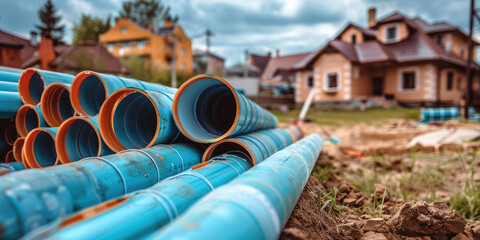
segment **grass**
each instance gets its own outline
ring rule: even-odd
[[[352,125],[361,123],[365,123],[370,125],[386,123],[389,119],[419,119],[419,109],[396,107],[394,108],[372,108],[364,111],[357,109],[322,108],[311,108],[307,114],[307,118],[318,124],[329,125]],[[298,107],[297,109],[287,112],[271,111],[276,115],[280,122],[287,122],[290,120],[297,119],[300,111]]]

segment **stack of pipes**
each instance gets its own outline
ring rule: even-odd
[[[13,144],[12,158],[18,163],[0,164],[0,172],[11,172],[0,177],[0,230],[0,240],[21,237],[26,239],[51,238],[157,238],[163,234],[174,237],[170,231],[156,231],[191,219],[182,217],[183,212],[198,218],[192,206],[204,203],[200,199],[206,195],[220,195],[235,203],[235,199],[228,199],[221,190],[234,183],[235,178],[250,174],[255,181],[267,177],[269,171],[295,175],[294,181],[282,185],[289,200],[282,211],[291,211],[320,152],[322,143],[317,134],[296,142],[304,136],[298,127],[278,128],[278,118],[235,90],[224,79],[211,75],[199,75],[189,80],[178,89],[113,75],[84,71],[75,76],[36,69],[28,69],[18,74],[18,92],[14,92],[18,104],[5,110],[0,107],[0,114],[13,118],[5,128],[5,142]],[[266,189],[253,189],[265,195],[263,200],[275,205],[279,199]],[[283,214],[277,221],[282,225],[289,217]],[[282,181],[291,175],[281,175]],[[245,219],[257,222],[265,219]],[[250,188],[259,187],[254,183]],[[33,168],[17,172],[24,168]]]

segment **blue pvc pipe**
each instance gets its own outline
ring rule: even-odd
[[[25,152],[24,159],[27,163],[29,167],[34,168],[40,168],[58,165],[59,163],[55,147],[55,138],[57,134],[58,127],[50,127],[48,128],[36,128],[29,132],[25,139],[23,150],[21,150]]]
[[[164,178],[177,174],[201,162],[202,149],[199,145],[179,144],[160,145],[146,149],[131,151],[99,158],[90,158],[80,161],[54,167],[39,169],[31,169],[5,175],[0,178],[0,230],[0,239],[11,239],[18,238],[28,232],[45,224],[83,209],[137,190],[149,187],[157,183]]]
[[[21,106],[23,105],[20,99],[20,97],[19,93],[11,92],[0,91],[0,104],[1,102],[0,109],[0,118],[3,119],[7,119],[14,118],[16,113]]]
[[[18,83],[14,82],[10,82],[2,81],[0,79],[0,91],[11,92],[17,92],[18,94]]]
[[[101,135],[105,142],[115,153],[127,149],[136,149],[148,147],[162,143],[171,143],[179,137],[180,133],[173,120],[171,107],[173,96],[172,94],[151,91],[147,91],[131,88],[123,88],[110,95],[101,108],[99,116],[99,123]]]
[[[69,118],[74,116],[75,112],[71,104],[69,94],[70,84],[55,83],[51,83],[45,90],[41,98],[41,108],[45,119],[49,126],[56,127],[61,126],[62,122]]]
[[[136,79],[120,77],[112,74],[106,74],[89,71],[85,71],[78,74],[72,84],[71,93],[71,101],[74,108],[80,115],[87,116],[96,116],[99,112],[101,106],[108,96],[119,89],[129,87],[145,90],[156,91],[175,94],[176,89],[157,84],[140,81]]]
[[[36,106],[28,104],[25,104],[19,108],[17,113],[15,117],[15,123],[18,133],[22,137],[26,137],[29,132],[34,129],[40,127],[49,127],[43,116],[40,106]]]
[[[56,149],[59,159],[63,163],[67,163],[77,161],[89,157],[97,157],[112,154],[114,153],[104,142],[100,134],[98,122],[98,117],[73,117],[63,122],[59,128],[56,139]]]
[[[302,135],[292,135],[292,132],[287,129],[278,128],[276,129],[261,130],[259,131],[239,136],[232,138],[228,138],[220,141],[209,146],[205,152],[202,160],[207,160],[213,157],[221,155],[226,153],[237,152],[247,156],[251,160],[253,165],[256,165],[276,152],[293,143],[297,137]]]
[[[16,72],[4,71],[6,70],[1,67],[0,68],[0,81],[5,82],[18,83],[20,76],[23,71],[24,70],[17,70],[20,72]]]
[[[314,134],[278,152],[231,182],[213,191],[195,204],[174,222],[166,226],[149,239],[273,239],[278,239],[307,181],[321,150],[322,144],[322,139],[318,134]]]
[[[42,94],[45,88],[51,84],[56,83],[71,84],[74,78],[74,75],[50,71],[30,68],[24,70],[20,77],[18,82],[19,86],[19,93],[21,97],[23,103],[27,104],[38,105],[40,104]]]
[[[8,163],[0,163],[0,169],[6,169],[11,171],[12,172],[23,170],[25,169],[24,165],[20,162],[12,162]]]
[[[251,165],[245,160],[232,155],[224,155],[208,162],[167,179],[145,190],[141,190],[134,193],[96,206],[78,213],[62,221],[54,223],[28,235],[24,239],[35,239],[40,237],[44,239],[69,239],[73,238],[80,239],[143,239],[173,220],[187,210],[190,206],[207,193],[229,182],[249,169]]]
[[[275,116],[233,89],[226,81],[219,77],[211,75],[198,75],[185,82],[179,89],[175,96],[173,103],[173,116],[178,127],[184,135],[194,141],[205,143],[210,143],[218,141],[228,137],[251,132],[262,129],[276,128],[278,121]]]

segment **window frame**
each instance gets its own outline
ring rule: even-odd
[[[340,91],[341,87],[342,78],[341,77],[341,71],[340,69],[337,69],[333,70],[326,70],[324,73],[323,90],[326,92],[336,92]],[[336,74],[336,76],[337,86],[334,88],[329,87],[329,75],[332,74]]]
[[[122,26],[120,29],[120,31],[122,34],[126,34],[127,32],[127,27],[126,26]]]
[[[146,40],[137,40],[136,43],[136,48],[141,49],[145,48],[146,46]],[[142,44],[139,44],[140,43]]]
[[[447,71],[446,76],[446,90],[448,91],[452,91],[454,88],[454,81],[455,75],[453,71]]]
[[[399,37],[400,28],[400,24],[398,23],[390,23],[392,24],[387,24],[383,27],[385,28],[384,35],[385,42],[389,43],[392,42],[396,42],[400,41],[400,35]],[[388,38],[388,30],[392,28],[395,28],[395,38],[391,39]]]
[[[117,49],[116,48],[117,44],[115,43],[107,43],[107,48],[109,51],[113,51]]]
[[[125,42],[122,42],[122,49],[131,49],[131,42],[129,41]]]
[[[398,83],[397,88],[398,92],[415,92],[419,90],[420,88],[419,83],[420,85],[419,78],[420,72],[418,68],[405,68],[407,69],[403,69],[399,70],[398,75]],[[404,79],[403,77],[405,72],[413,72],[414,74],[414,88],[412,89],[407,89],[403,88]]]
[[[350,37],[351,44],[356,44],[357,42],[357,35],[356,34],[352,34]]]
[[[316,87],[315,80],[313,73],[309,73],[305,75],[305,88],[308,89],[314,89]],[[312,86],[309,86],[309,78],[313,79],[312,80]]]

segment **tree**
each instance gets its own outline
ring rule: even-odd
[[[74,44],[80,40],[90,40],[97,41],[100,34],[104,33],[109,30],[111,26],[110,23],[111,19],[109,15],[105,21],[98,17],[93,17],[86,14],[82,14],[81,20],[79,24],[75,24],[73,28],[73,38],[72,40]]]
[[[54,45],[57,45],[63,43],[64,25],[60,25],[61,20],[61,16],[57,15],[57,10],[51,1],[52,0],[48,0],[39,11],[38,13],[41,21],[41,25],[35,25],[39,29],[42,36],[47,36],[52,38]]]
[[[122,9],[119,14],[119,18],[127,18],[131,20],[140,26],[144,28],[148,28],[150,24],[156,24],[160,21],[171,20],[175,24],[178,20],[178,16],[172,16],[170,13],[170,8],[163,5],[160,0],[134,0],[132,1],[125,1],[122,5]]]

